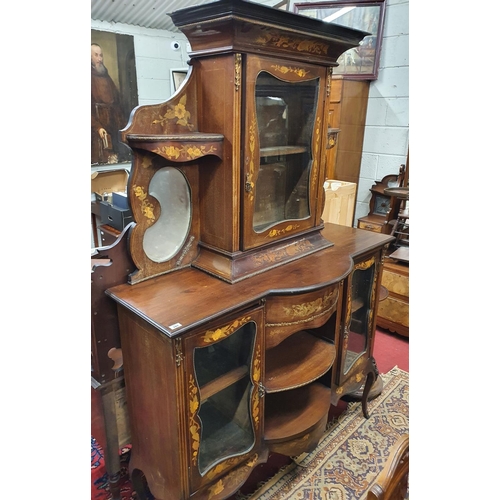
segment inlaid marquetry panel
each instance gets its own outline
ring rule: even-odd
[[[305,328],[318,327],[325,323],[336,309],[339,296],[339,284],[334,284],[313,292],[294,295],[271,296],[266,303],[266,348],[270,348],[277,345],[290,335]]]

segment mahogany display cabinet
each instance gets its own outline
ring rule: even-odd
[[[190,68],[185,82],[167,102],[136,107],[121,137],[132,148],[133,160],[128,187],[129,203],[136,223],[131,232],[129,249],[136,268],[127,282],[105,291],[117,304],[132,442],[129,470],[139,498],[163,500],[227,498],[243,485],[253,469],[273,452],[294,456],[315,448],[326,427],[330,405],[364,385],[362,405],[367,417],[367,397],[378,373],[372,356],[380,272],[384,254],[393,237],[322,222],[327,151],[337,131],[328,128],[327,119],[331,70],[340,54],[359,43],[366,33],[248,2],[224,0],[175,12],[171,18],[192,44]]]

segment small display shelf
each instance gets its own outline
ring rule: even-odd
[[[265,385],[267,394],[300,387],[318,379],[331,368],[335,359],[336,349],[334,344],[317,337],[305,331],[301,331],[289,337],[277,346],[266,351],[266,376]]]
[[[280,444],[286,445],[288,449],[293,448],[294,440],[309,439],[304,436],[308,433],[316,435],[312,432],[323,423],[327,417],[330,405],[330,399],[331,389],[318,383],[314,383],[292,390],[266,395],[264,440],[269,447],[270,451],[281,452]]]
[[[172,162],[189,162],[208,155],[212,155],[222,158],[222,145],[224,136],[219,134],[191,133],[191,134],[148,135],[144,134],[127,134],[126,137],[130,146],[135,149],[145,150],[156,154]]]

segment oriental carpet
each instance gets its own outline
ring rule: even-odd
[[[386,374],[380,374],[385,384],[381,395],[368,403],[369,419],[365,419],[362,413],[361,402],[352,402],[347,405],[347,410],[329,424],[326,432],[318,445],[313,452],[295,457],[293,462],[287,465],[274,476],[263,484],[257,485],[257,489],[251,494],[243,495],[236,494],[235,498],[245,500],[364,500],[369,489],[383,469],[392,447],[402,434],[409,432],[409,374],[396,366]],[[112,497],[106,488],[107,476],[105,472],[103,450],[92,437],[92,500],[108,500]],[[127,466],[131,448],[124,448],[122,452],[122,483],[121,492],[122,500],[133,500],[137,498],[128,479]]]
[[[409,374],[396,366],[386,374],[382,374],[384,387],[381,395],[368,403],[369,419],[365,419],[362,413],[361,402],[349,403],[347,410],[330,424],[323,438],[313,452],[301,455],[249,495],[238,497],[247,500],[365,500],[368,491],[385,465],[391,449],[402,434],[409,433]]]

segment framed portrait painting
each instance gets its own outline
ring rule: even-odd
[[[296,3],[294,7],[295,13],[370,33],[361,41],[359,46],[344,52],[337,60],[338,66],[333,69],[333,74],[347,75],[352,79],[375,80],[378,75],[384,18],[385,14],[385,0],[370,0],[334,1],[300,3]]]
[[[131,112],[138,104],[137,82],[133,36],[95,30],[91,30],[91,166],[122,163],[131,161],[131,153],[129,148],[120,141],[120,130],[126,127]]]

